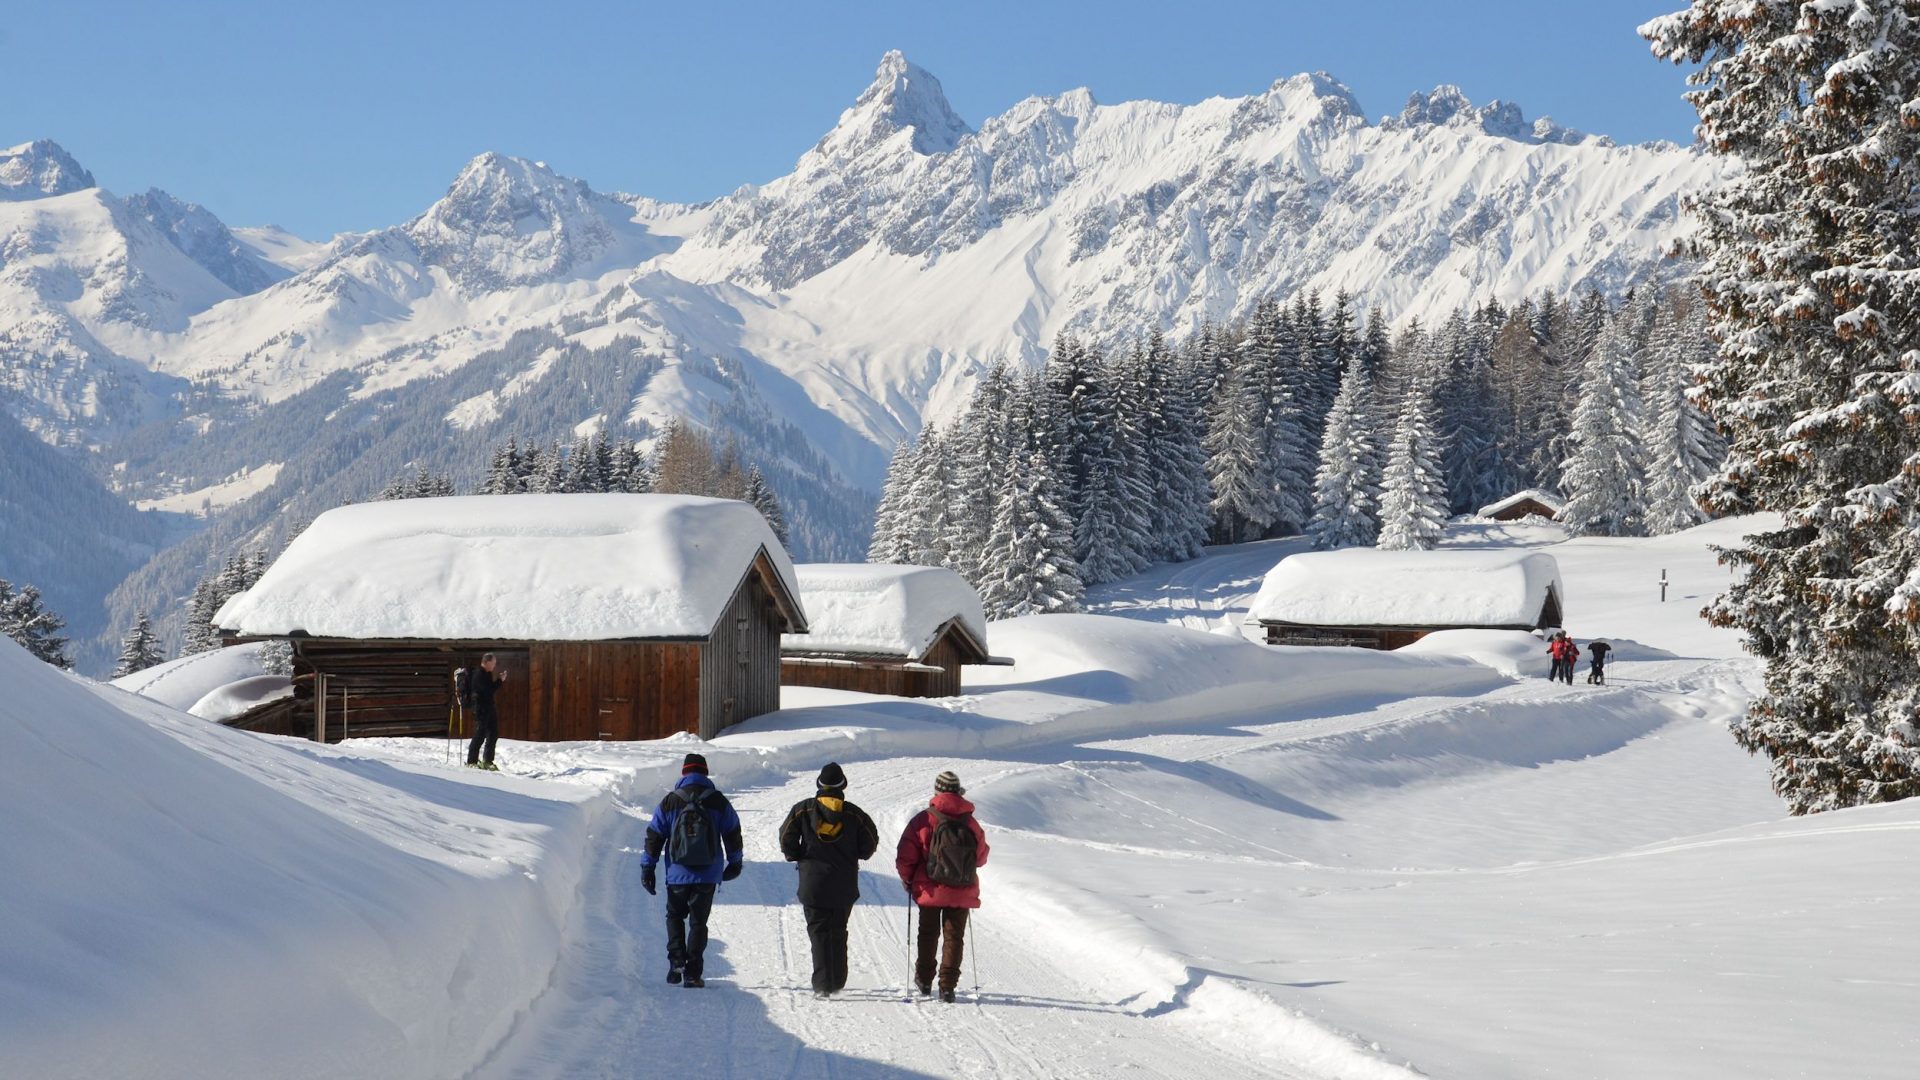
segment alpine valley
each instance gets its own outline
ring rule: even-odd
[[[1298,74],[1250,97],[1101,105],[1085,90],[1028,99],[975,128],[951,109],[935,77],[890,52],[867,88],[787,176],[693,206],[598,190],[534,161],[488,152],[468,163],[441,199],[406,224],[315,244],[273,228],[230,228],[202,207],[160,191],[114,196],[58,145],[42,140],[0,151],[0,576],[34,581],[70,623],[82,668],[101,668],[136,609],[171,614],[206,569],[240,547],[273,546],[294,524],[424,466],[470,485],[495,444],[606,432],[645,441],[674,416],[736,441],[786,504],[798,558],[858,558],[889,453],[929,421],[961,410],[977,377],[996,359],[1034,364],[1062,331],[1113,344],[1155,325],[1173,335],[1244,316],[1263,297],[1344,290],[1396,320],[1442,312],[1467,301],[1596,287],[1609,295],[1686,272],[1664,252],[1682,228],[1681,197],[1714,184],[1728,166],[1673,144],[1622,146],[1441,87],[1376,123],[1332,76]],[[55,571],[47,553],[85,551]]]

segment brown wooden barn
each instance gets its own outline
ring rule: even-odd
[[[1564,508],[1564,501],[1553,494],[1537,489],[1528,489],[1514,494],[1479,509],[1476,516],[1502,521],[1518,521],[1530,518],[1555,520]]]
[[[710,738],[734,723],[778,708],[781,635],[808,629],[789,557],[756,510],[742,502],[685,496],[573,494],[414,499],[348,506],[323,514],[289,547],[255,587],[224,606],[215,621],[233,641],[285,638],[292,644],[295,672],[294,733],[333,739],[367,735],[441,735],[470,728],[456,707],[453,672],[492,651],[507,679],[497,699],[501,738],[543,741],[652,739],[684,731]]]
[[[802,601],[809,615],[809,634],[787,638],[782,645],[782,681],[788,685],[833,688],[904,697],[948,697],[962,692],[961,667],[997,663],[987,650],[983,609],[977,593],[957,574],[945,568],[886,564],[801,564],[796,567]]]
[[[1511,549],[1442,549],[1427,551],[1386,551],[1359,548],[1288,556],[1269,572],[1250,609],[1248,621],[1264,627],[1268,644],[1353,646],[1380,649],[1398,649],[1440,629],[1501,629],[1526,631],[1563,625],[1565,593],[1554,558],[1544,553]]]

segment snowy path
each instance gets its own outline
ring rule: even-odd
[[[1018,931],[1014,906],[991,897],[971,935],[960,1002],[907,1001],[906,906],[890,870],[891,843],[905,817],[874,815],[884,840],[862,881],[863,898],[851,923],[850,983],[842,997],[816,1002],[807,990],[811,962],[800,908],[793,898],[794,873],[778,854],[774,833],[788,808],[813,790],[810,775],[781,786],[731,792],[745,824],[748,871],[721,889],[712,915],[706,990],[695,992],[666,984],[661,900],[640,889],[638,860],[649,806],[624,806],[613,832],[594,840],[602,854],[583,887],[583,902],[552,985],[477,1075],[482,1078],[640,1077],[691,1064],[703,1075],[749,1077],[1065,1077],[1209,1075],[1216,1078],[1286,1076],[1270,1062],[1232,1056],[1153,1016],[1156,1004],[1099,993],[1048,958],[1045,940]],[[856,769],[855,801],[874,807],[912,806],[925,789],[929,763],[909,759],[866,764]]]

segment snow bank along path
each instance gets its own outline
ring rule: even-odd
[[[586,837],[612,804],[601,792],[506,778],[484,787],[353,754],[223,729],[124,692],[57,672],[0,637],[0,906],[9,924],[0,937],[0,1077],[409,1077],[458,1075],[471,1068],[548,981],[588,850]]]

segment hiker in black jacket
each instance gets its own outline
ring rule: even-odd
[[[499,722],[495,700],[497,693],[506,680],[506,673],[498,671],[497,656],[492,653],[485,653],[477,669],[469,672],[467,691],[475,718],[474,733],[468,747],[466,766],[491,771],[498,771],[494,761]]]
[[[1587,680],[1589,684],[1605,684],[1605,670],[1612,647],[1607,641],[1595,639],[1589,646],[1591,661],[1590,670]]]
[[[794,805],[780,830],[780,846],[785,859],[798,865],[798,898],[803,906],[813,959],[812,988],[815,998],[827,998],[843,989],[848,977],[848,925],[853,904],[859,899],[858,863],[873,856],[880,840],[874,823],[860,808],[844,799],[847,778],[838,763],[828,763],[817,777],[817,795]]]

